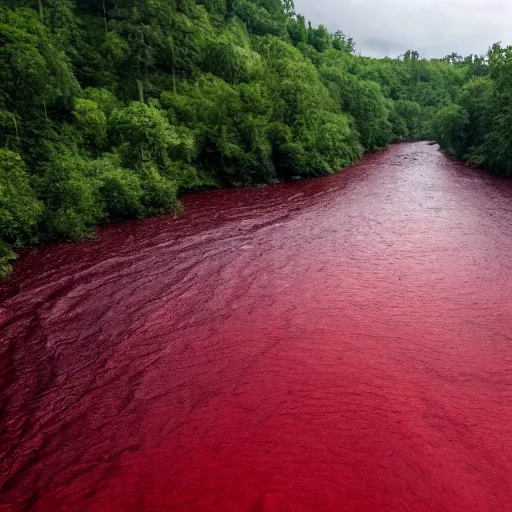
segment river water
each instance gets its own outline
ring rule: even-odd
[[[186,197],[184,214],[102,227],[97,240],[27,250],[17,264],[12,280],[0,290],[0,510],[70,511],[369,512],[499,512],[512,510],[512,184],[450,161],[434,146],[418,143],[393,146],[334,176],[256,189],[212,192]]]

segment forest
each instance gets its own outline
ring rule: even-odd
[[[355,162],[364,154],[400,141],[434,139],[453,156],[501,174],[512,174],[512,49],[495,44],[485,55],[462,57],[454,53],[441,59],[425,60],[413,49],[396,58],[375,59],[358,55],[355,42],[342,31],[331,33],[323,26],[314,27],[295,10],[292,0],[3,0],[0,13],[0,276],[7,276],[17,248],[38,243],[76,240],[94,235],[93,227],[102,223],[180,211],[180,194],[212,188],[250,186],[330,174]]]

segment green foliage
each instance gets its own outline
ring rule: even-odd
[[[338,30],[336,33],[331,35],[332,43],[332,47],[337,50],[348,53],[355,53],[355,43],[353,39],[354,38],[346,37],[343,32]]]
[[[8,150],[0,149],[0,243],[4,244],[19,245],[37,240],[37,225],[40,220],[44,210],[43,204],[37,199],[30,185],[28,173],[20,155]]]
[[[256,83],[233,86],[212,75],[204,75],[194,83],[181,85],[178,93],[163,93],[161,100],[162,105],[167,108],[169,117],[173,123],[186,124],[196,135],[198,153],[197,162],[198,166],[209,174],[216,175],[218,180],[227,185],[246,185],[274,180],[274,171],[270,162],[271,148],[266,133],[271,114],[271,102],[264,88]]]
[[[20,141],[19,136],[20,117],[16,114],[4,109],[0,109],[0,145],[6,148],[18,149]]]
[[[106,218],[106,213],[101,201],[98,191],[100,183],[97,177],[92,160],[80,156],[75,152],[63,148],[59,155],[53,158],[43,174],[34,178],[35,187],[39,197],[45,203],[47,211],[44,221],[44,237],[53,240],[74,240],[91,235],[91,227]]]
[[[102,159],[97,162],[97,175],[99,179],[99,192],[103,208],[107,213],[110,219],[118,219],[139,218],[143,217],[146,213],[142,202],[143,198],[143,191],[140,178],[138,173],[121,167],[119,160],[115,155],[105,155]]]
[[[466,107],[472,112],[480,105],[486,105],[481,116],[476,128],[481,133],[486,133],[481,150],[481,158],[486,166],[494,172],[504,174],[508,176],[512,175],[512,47],[502,48],[497,44],[489,51],[491,87],[484,81],[473,83],[472,92],[472,101],[477,103]],[[479,90],[475,92],[475,85]]]
[[[11,267],[10,261],[16,259],[16,256],[9,244],[7,244],[0,240],[0,279],[4,279],[9,275],[12,270],[12,265]]]
[[[218,76],[227,82],[233,84],[244,82],[248,82],[257,77],[261,68],[261,59],[258,53],[251,50],[248,36],[241,28],[233,24],[231,29],[204,41],[202,68],[206,72],[214,74]]]
[[[331,94],[343,111],[352,116],[361,142],[364,148],[369,151],[384,147],[392,141],[392,129],[388,118],[390,111],[387,100],[384,96],[378,83],[359,79],[355,76],[331,67],[322,67],[322,75],[328,86]]]
[[[434,129],[441,146],[446,149],[458,158],[462,158],[465,152],[469,118],[467,112],[459,105],[453,104],[442,108],[436,115],[434,119]]]
[[[75,117],[77,129],[81,136],[84,144],[90,150],[100,149],[105,146],[107,135],[107,118],[105,114],[94,101],[86,99],[76,98],[73,113]]]
[[[185,127],[176,127],[169,124],[164,112],[159,109],[156,101],[149,105],[138,102],[132,102],[126,107],[114,111],[111,117],[111,140],[123,157],[124,164],[129,167],[135,166],[148,161],[154,162],[159,166],[164,169],[170,166],[173,159],[189,161],[193,158],[195,150],[194,139],[190,131]]]
[[[281,0],[233,0],[234,8],[233,13],[245,23],[250,33],[260,35],[271,34],[277,36],[283,35],[286,31],[287,17],[284,12]]]
[[[331,173],[356,161],[363,153],[387,146],[390,142],[435,137],[446,150],[499,173],[512,174],[512,49],[494,45],[486,58],[474,55],[463,58],[455,54],[436,60],[423,60],[417,51],[409,50],[400,58],[373,59],[355,55],[355,42],[341,31],[331,34],[324,26],[314,27],[296,11],[292,0],[57,0],[47,1],[7,0],[0,9],[0,275],[6,275],[14,246],[48,240],[71,240],[90,235],[96,223],[179,211],[178,193],[215,187],[256,185],[301,176],[316,176]]]
[[[389,119],[392,125],[393,140],[399,141],[418,140],[423,136],[421,123],[422,115],[422,111],[421,107],[418,103],[405,100],[397,100],[392,103],[392,109],[390,113]]]
[[[363,152],[363,149],[357,138],[356,134],[352,129],[348,117],[341,114],[323,111],[318,117],[315,129],[310,132],[311,136],[306,139],[304,147],[310,160],[310,168],[307,173],[317,175],[328,174],[347,166],[359,159]]]
[[[72,71],[69,58],[64,52],[58,49],[58,38],[52,38],[36,12],[30,9],[21,8],[14,11],[0,11],[0,68],[2,72],[2,83],[0,97],[9,110],[24,114],[30,117],[41,114],[48,118],[48,110],[56,108],[69,108],[74,95],[78,94],[80,88]]]
[[[308,31],[306,26],[306,22],[304,16],[299,15],[288,20],[287,24],[287,28],[288,34],[293,44],[296,46],[307,43],[308,37]]]
[[[330,48],[332,43],[332,38],[325,26],[321,25],[315,29],[309,23],[307,42],[320,53],[324,52]]]
[[[491,137],[493,137],[493,126],[496,126],[491,117],[491,113],[488,108],[492,103],[492,82],[489,78],[475,77],[463,86],[459,98],[459,103],[467,114],[467,118],[464,148],[465,155],[470,161],[479,165],[485,164],[488,159],[487,154],[489,149],[491,154],[496,153],[496,148],[489,148],[488,146]]]
[[[160,175],[156,166],[150,163],[146,163],[141,166],[140,175],[141,188],[143,192],[142,197],[142,203],[145,210],[144,215],[154,215],[167,212],[179,211],[179,203],[177,197],[177,184]]]
[[[105,115],[108,118],[114,110],[120,106],[120,103],[113,93],[106,89],[102,88],[91,88],[93,87],[85,89],[83,94],[84,98],[93,102],[97,105],[97,106]]]
[[[358,81],[353,90],[353,97],[345,97],[345,104],[346,111],[354,117],[363,147],[369,151],[387,146],[391,141],[390,125],[388,121],[388,112],[387,103],[381,92],[379,84],[367,81]]]

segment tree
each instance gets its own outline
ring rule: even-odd
[[[70,109],[73,96],[79,93],[80,88],[73,73],[70,62],[66,55],[54,47],[41,21],[35,12],[28,9],[19,9],[15,11],[0,12],[0,38],[3,43],[0,47],[0,65],[3,77],[2,94],[4,103],[9,110],[33,117],[38,114],[48,118],[50,109]]]
[[[416,140],[422,137],[423,133],[422,134],[421,120],[422,110],[419,104],[417,103],[405,100],[398,100],[393,103],[389,118],[392,125],[393,136],[394,140],[401,141]]]
[[[14,245],[16,246],[36,241],[37,237],[36,229],[44,210],[44,206],[36,197],[35,193],[30,184],[29,175],[22,159],[19,154],[5,149],[0,149],[0,243]]]
[[[434,122],[434,128],[439,144],[453,154],[458,158],[463,158],[466,147],[468,124],[468,114],[460,105],[452,104],[441,109],[436,115]]]
[[[451,65],[453,66],[463,61],[463,57],[454,52],[452,52],[452,53],[446,56],[445,56],[443,60],[447,62]]]
[[[403,56],[403,60],[406,62],[415,62],[419,60],[419,52],[412,50],[407,50],[404,54]]]
[[[289,36],[293,44],[296,46],[302,43],[307,43],[308,37],[308,30],[306,26],[305,18],[301,15],[297,15],[296,19],[289,19],[287,24],[287,28]]]
[[[195,149],[194,139],[190,131],[183,127],[178,128],[169,124],[163,111],[157,108],[157,104],[146,105],[140,102],[132,102],[127,107],[114,111],[111,118],[111,139],[117,149],[123,157],[123,163],[128,167],[136,167],[147,162],[153,163],[163,171],[171,166],[173,160],[189,160],[193,157]]]
[[[323,52],[330,48],[332,39],[327,29],[322,25],[315,29],[309,23],[308,34],[308,43],[312,46],[319,52]]]
[[[331,35],[332,43],[332,47],[337,50],[342,51],[348,53],[355,53],[355,43],[353,38],[347,38],[342,31],[338,30],[338,31]]]

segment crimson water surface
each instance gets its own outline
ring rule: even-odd
[[[93,242],[32,249],[18,262],[0,310],[0,510],[5,511],[206,511],[479,512],[512,510],[512,185],[452,162],[430,145],[418,143],[398,146],[365,158],[359,165],[328,178],[251,190],[220,191],[188,197],[184,215],[109,226]]]

